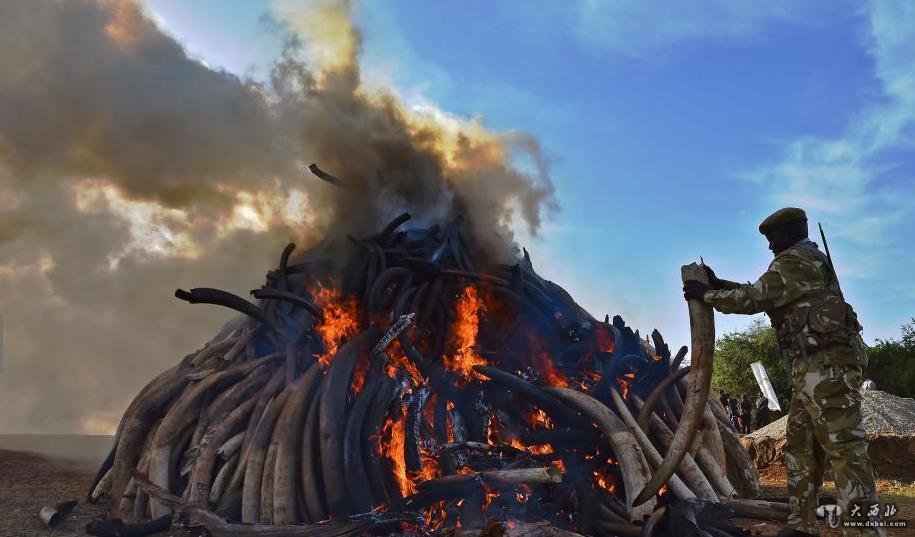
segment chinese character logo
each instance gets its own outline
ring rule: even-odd
[[[826,518],[827,523],[830,528],[838,528],[840,521],[840,517],[842,513],[842,509],[840,506],[833,504],[819,506],[816,511],[816,513],[819,518]]]

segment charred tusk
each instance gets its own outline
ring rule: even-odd
[[[77,503],[77,500],[69,500],[49,504],[42,507],[39,513],[39,516],[49,529],[57,529],[63,524]]]
[[[250,291],[251,295],[260,300],[267,299],[282,300],[303,308],[316,318],[321,318],[321,310],[314,304],[303,296],[296,294],[292,292],[278,289],[266,288],[261,288]]]
[[[655,530],[658,529],[659,524],[666,514],[667,510],[667,506],[661,506],[651,514],[651,515],[646,521],[642,528],[640,536],[643,537],[660,537],[655,535]]]
[[[275,330],[277,328],[263,309],[240,297],[226,291],[210,288],[194,288],[187,291],[180,289],[175,290],[175,297],[193,304],[203,303],[207,304],[220,305],[240,312],[258,321],[263,325]]]
[[[320,434],[319,438],[321,466],[328,509],[332,517],[344,517],[349,514],[348,498],[343,470],[343,448],[347,409],[341,402],[345,401],[357,360],[366,352],[371,341],[376,341],[380,334],[377,329],[371,328],[352,338],[342,345],[328,368],[321,390],[321,405],[318,418]]]
[[[317,177],[342,189],[348,188],[347,184],[337,177],[324,171],[315,163],[308,164],[308,170]]]
[[[723,503],[733,510],[738,516],[748,518],[767,520],[776,520],[783,521],[787,520],[789,513],[788,504],[749,499],[740,499],[734,498]]]
[[[704,410],[710,388],[715,338],[714,315],[711,307],[698,300],[692,299],[688,301],[690,320],[692,351],[692,381],[686,395],[683,412],[669,450],[661,464],[648,483],[633,501],[633,505],[638,505],[653,497],[674,473],[691,444],[699,425],[703,418]],[[697,280],[707,284],[707,275],[702,267],[694,263],[681,267],[682,281]]]

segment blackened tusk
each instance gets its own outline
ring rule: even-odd
[[[442,272],[442,267],[438,262],[421,258],[406,256],[401,260],[408,268],[431,277],[435,277]]]
[[[91,521],[86,525],[85,530],[87,534],[99,537],[142,537],[163,532],[169,529],[172,524],[172,519],[171,515],[164,515],[156,519],[148,521],[135,523],[124,523],[121,519],[105,520],[95,520]]]
[[[264,288],[249,291],[256,299],[268,299],[281,300],[292,303],[305,309],[315,317],[319,319],[323,316],[320,309],[310,301],[304,297],[295,293],[278,289]]]
[[[407,411],[405,429],[405,460],[408,473],[419,473],[422,469],[421,449],[423,436],[421,431],[423,415],[423,410],[426,404],[430,394],[429,390],[425,388],[420,388],[410,399]]]
[[[288,282],[287,275],[289,258],[292,252],[295,248],[295,243],[288,243],[281,254],[279,266],[277,273],[277,278],[278,288],[282,290],[288,290]]]
[[[506,280],[493,275],[453,269],[444,269],[439,272],[444,275],[454,276],[486,282],[507,287],[511,284]]]
[[[390,503],[391,498],[399,497],[399,489],[393,481],[393,475],[390,480],[385,480],[385,473],[381,454],[379,450],[380,433],[389,408],[393,402],[399,395],[400,382],[383,375],[381,386],[378,390],[367,413],[363,429],[362,444],[370,448],[363,451],[368,478],[373,493],[373,497],[384,503]]]
[[[222,290],[210,288],[194,288],[189,291],[181,289],[176,289],[175,293],[175,297],[193,304],[201,303],[219,305],[238,311],[253,318],[262,324],[271,328],[276,329],[276,327],[261,308],[234,294]]]
[[[659,524],[666,514],[667,508],[666,506],[661,506],[652,513],[646,521],[642,528],[641,537],[660,537],[659,533],[657,536],[655,531],[659,526]]]
[[[77,500],[69,500],[54,503],[43,506],[39,512],[39,516],[49,529],[57,529],[63,524],[77,503]]]
[[[682,346],[677,353],[671,363],[671,370],[673,371],[679,369],[681,363],[685,357],[688,351],[688,346]]]
[[[370,356],[374,357],[384,352],[387,348],[409,325],[413,323],[415,317],[415,313],[411,313],[404,315],[400,315],[390,326],[372,349]]]
[[[382,335],[377,329],[371,328],[350,339],[340,347],[327,370],[320,397],[321,405],[318,417],[320,434],[319,438],[321,466],[328,509],[332,517],[340,518],[350,514],[350,505],[343,471],[344,439],[347,409],[341,402],[346,400],[357,360],[368,350],[368,346]]]
[[[347,487],[351,508],[357,513],[365,512],[371,509],[378,502],[374,496],[365,464],[367,452],[372,450],[371,445],[364,445],[362,433],[368,411],[378,391],[387,377],[378,369],[372,369],[373,375],[358,395],[351,411],[348,416],[344,435],[343,456],[343,462],[344,477]]]
[[[587,426],[587,422],[564,403],[545,392],[535,385],[515,375],[490,366],[473,366],[475,371],[487,377],[496,383],[514,390],[532,404],[542,409],[550,415],[559,427],[574,427],[583,428]]]
[[[337,177],[326,172],[320,169],[316,163],[312,163],[308,165],[308,170],[317,177],[342,189],[346,189],[347,185],[341,180]]]
[[[368,298],[368,309],[369,313],[373,313],[379,305],[383,297],[383,294],[388,285],[397,278],[410,276],[410,271],[402,267],[391,267],[382,273],[372,282]]]
[[[408,212],[404,212],[398,216],[388,224],[385,227],[380,234],[379,242],[384,244],[398,227],[412,218],[412,215]]]

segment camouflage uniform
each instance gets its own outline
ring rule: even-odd
[[[829,456],[837,484],[837,500],[843,511],[843,519],[859,522],[866,517],[867,506],[877,502],[874,479],[861,422],[859,389],[867,358],[855,312],[844,300],[826,257],[812,241],[805,239],[777,254],[768,269],[755,283],[744,285],[726,281],[721,282],[723,289],[706,291],[704,301],[723,313],[755,314],[765,310],[777,332],[783,356],[791,362],[793,388],[787,426],[787,447],[785,453],[791,509],[788,525],[796,530],[817,534],[816,508],[824,469],[824,455]],[[847,518],[854,503],[862,504],[861,518]],[[885,535],[885,530],[868,529],[860,535]],[[847,536],[857,530],[846,530]]]

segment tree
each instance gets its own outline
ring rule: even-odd
[[[749,366],[754,362],[761,361],[766,369],[782,409],[787,409],[791,390],[789,371],[789,366],[782,358],[774,330],[761,320],[756,320],[747,328],[725,334],[716,340],[716,345],[712,385],[716,390],[725,391],[739,398],[745,394],[754,395],[761,391]]]
[[[874,346],[868,348],[869,362],[866,376],[876,382],[878,389],[904,397],[915,397],[915,316],[901,326],[901,339],[877,340]]]
[[[758,393],[759,388],[750,368],[751,363],[761,360],[767,371],[783,410],[787,409],[791,391],[790,376],[790,365],[781,356],[774,330],[760,319],[744,329],[725,334],[716,341],[716,347],[712,386],[719,391],[726,391],[737,396]],[[875,345],[868,347],[869,364],[864,376],[875,381],[878,389],[903,397],[915,397],[915,316],[901,327],[900,339],[876,340]]]

